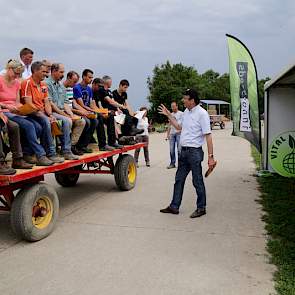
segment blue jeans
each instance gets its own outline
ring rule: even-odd
[[[201,147],[200,148],[186,147],[182,147],[178,163],[178,167],[175,178],[173,197],[170,207],[176,209],[180,207],[182,199],[184,187],[185,182],[186,178],[190,171],[192,171],[192,181],[196,191],[197,196],[197,200],[196,202],[197,208],[206,208],[206,194],[205,187],[203,179],[201,162],[203,161],[204,153]]]
[[[40,138],[41,143],[46,152],[46,155],[49,157],[56,155],[56,151],[53,139],[51,132],[51,124],[48,116],[40,112],[35,115],[36,114],[28,116],[28,120],[33,121],[31,122],[35,121],[41,125],[42,129],[41,135]]]
[[[67,153],[71,152],[71,135],[70,137],[72,125],[72,120],[69,118],[65,116],[61,115],[57,113],[53,113],[53,115],[57,120],[61,120],[62,122],[62,132],[63,134],[59,136],[61,143],[61,147],[62,153]]]
[[[40,136],[42,129],[39,123],[35,122],[31,122],[27,117],[19,116],[5,111],[5,115],[11,120],[17,123],[19,126],[21,133],[21,137],[22,149],[24,154],[31,155],[35,154],[37,158],[46,155],[44,148],[40,145],[38,141],[38,137]]]
[[[169,144],[170,146],[170,165],[175,165],[176,161],[175,148],[177,147],[178,154],[178,158],[179,158],[180,152],[180,133],[176,133],[174,134],[170,134]]]

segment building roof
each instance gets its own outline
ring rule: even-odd
[[[200,100],[200,102],[210,105],[228,105],[231,103],[225,102],[227,101],[217,100]]]
[[[284,68],[283,70],[272,79],[266,82],[264,86],[264,90],[266,90],[272,87],[286,87],[295,86],[295,64],[293,63]]]

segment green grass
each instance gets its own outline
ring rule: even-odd
[[[264,212],[263,219],[269,238],[267,244],[267,249],[271,256],[271,262],[277,266],[277,270],[274,276],[276,291],[281,295],[295,295],[295,179],[290,179],[274,174],[273,176],[265,178],[259,176],[258,181],[260,185],[261,193],[261,199],[258,201],[262,204]],[[255,156],[255,149],[252,149],[252,153],[255,163],[259,163],[259,154]]]

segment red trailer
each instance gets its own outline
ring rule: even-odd
[[[34,167],[30,170],[18,170],[15,175],[7,176],[0,176],[0,211],[10,211],[11,226],[16,235],[21,238],[30,241],[38,241],[48,236],[53,230],[59,215],[59,200],[56,191],[49,185],[44,182],[44,175],[50,173],[54,173],[56,181],[62,186],[67,187],[76,185],[80,174],[113,174],[117,185],[120,190],[126,191],[132,189],[136,183],[137,172],[135,160],[130,154],[123,154],[129,151],[144,147],[143,142],[112,151],[104,152],[96,150],[92,153],[81,156],[79,160],[68,160],[63,163],[45,167]],[[113,156],[118,156],[114,165]]]

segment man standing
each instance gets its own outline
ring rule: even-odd
[[[30,78],[32,74],[31,69],[31,65],[33,60],[33,56],[34,52],[31,49],[27,48],[22,48],[20,52],[20,57],[21,63],[22,63],[24,67],[24,71],[22,74],[22,78],[25,79]]]
[[[168,207],[159,211],[163,213],[179,214],[179,208],[181,204],[186,177],[191,170],[192,173],[193,184],[196,190],[197,196],[197,209],[192,213],[190,217],[193,218],[199,217],[206,214],[206,193],[202,173],[202,168],[201,163],[203,160],[204,153],[202,149],[205,140],[206,138],[208,153],[208,164],[209,168],[213,168],[215,163],[213,153],[213,144],[211,132],[209,114],[199,104],[199,98],[197,92],[192,89],[187,89],[184,94],[183,99],[183,103],[186,108],[183,114],[182,124],[180,125],[165,106],[161,105],[158,112],[166,116],[167,116],[171,123],[177,130],[181,130],[180,142],[181,150],[178,167],[176,174],[172,201]]]
[[[112,92],[114,100],[118,103],[124,106],[124,108],[120,110],[126,115],[124,124],[121,126],[122,135],[128,136],[132,135],[131,136],[142,133],[144,129],[137,129],[138,119],[135,117],[133,112],[128,102],[127,97],[128,99],[127,93],[128,87],[129,89],[129,84],[128,80],[124,79],[120,81],[118,89],[117,89]]]
[[[179,159],[180,151],[180,130],[177,130],[170,122],[167,132],[167,139],[169,140],[170,152],[170,163],[168,167],[167,165],[167,169],[171,169],[176,167],[175,164],[176,162],[175,147],[177,147],[178,157]],[[172,112],[171,114],[176,120],[179,125],[181,125],[182,120],[183,112],[182,112],[178,110],[178,106],[176,102],[172,102],[171,105]]]
[[[62,132],[64,134],[60,137],[61,141],[61,148],[63,157],[67,160],[75,160],[79,158],[74,155],[71,150],[71,131],[73,127],[73,133],[78,133],[78,137],[80,137],[84,128],[85,124],[84,120],[74,115],[69,105],[69,101],[66,94],[66,90],[64,86],[60,81],[64,78],[64,65],[59,63],[53,63],[51,66],[51,76],[45,80],[48,86],[49,98],[52,108],[53,112],[53,116],[58,120],[62,120]],[[74,127],[72,121],[75,120]]]
[[[45,149],[48,159],[55,163],[60,163],[64,162],[64,158],[57,156],[55,147],[53,139],[51,132],[51,122],[56,121],[52,113],[52,110],[50,102],[48,98],[48,88],[45,82],[43,81],[46,75],[47,70],[41,61],[37,61],[32,64],[31,68],[32,72],[32,76],[28,79],[23,81],[21,85],[21,92],[23,100],[27,103],[32,103],[40,110],[36,113],[28,116],[32,122],[36,121],[40,124],[42,128],[41,139],[41,143]]]

